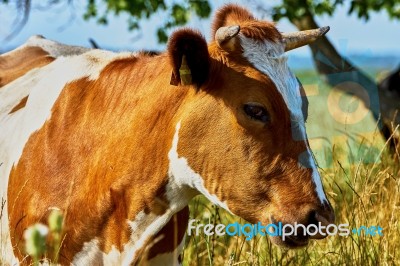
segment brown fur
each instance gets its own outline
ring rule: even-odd
[[[235,25],[241,25],[246,22],[250,21],[254,21],[255,19],[251,13],[246,9],[240,6],[233,4],[227,4],[221,8],[217,11],[213,21],[212,28],[212,37],[214,37],[217,30],[221,27]]]
[[[252,38],[261,41],[266,40],[276,42],[281,41],[282,37],[279,31],[275,27],[274,23],[267,21],[261,21],[254,18],[248,10],[244,8],[234,4],[228,4],[223,7],[217,12],[212,25],[212,36],[214,39],[216,31],[221,27],[236,25],[240,25],[242,34],[249,38]]]
[[[11,111],[8,113],[10,114],[14,113],[23,108],[24,108],[27,102],[28,98],[28,96],[27,96],[23,98],[17,105],[13,107]]]
[[[54,58],[48,55],[44,50],[39,47],[34,47],[28,46],[21,49],[16,50],[10,53],[4,55],[0,55],[0,88],[5,85],[22,76],[32,69],[43,66],[48,64],[54,60]]]
[[[149,239],[149,243],[153,239],[159,239],[160,235],[162,238],[156,244],[149,247],[145,255],[147,259],[151,259],[161,252],[172,252],[183,239],[186,226],[188,208],[184,209],[174,218],[155,236],[151,239]],[[110,188],[110,201],[113,202],[113,206],[115,219],[106,220],[104,227],[104,233],[107,237],[106,242],[107,240],[110,244],[101,243],[101,248],[108,251],[111,244],[111,243],[120,242],[120,246],[128,240],[128,236],[122,237],[116,233],[114,228],[120,226],[116,222],[126,218],[127,214],[126,204],[124,198],[127,197],[124,187],[123,181],[113,184]],[[146,207],[147,212],[151,211],[157,214],[162,214],[166,204],[165,199],[156,198],[153,202]],[[32,61],[39,62],[42,58],[42,53],[29,53],[31,49],[25,49],[25,53],[12,53],[15,57],[13,58],[14,62],[22,61],[21,56],[28,56]],[[12,109],[9,114],[13,113],[23,108],[26,104],[28,96],[22,99],[19,104]],[[16,243],[20,243],[17,246],[17,251],[20,256],[24,256],[23,252],[20,252],[21,248],[23,250],[21,239],[22,238],[18,237]],[[43,209],[43,215],[40,216],[40,221],[45,222],[49,212]],[[24,75],[23,71],[27,72],[31,69],[26,68],[16,69],[20,76]],[[170,239],[171,234],[175,234],[176,242],[171,242]],[[65,254],[61,253],[61,261],[67,259]],[[25,219],[23,218],[17,222],[17,227],[21,225],[18,223]],[[145,56],[149,54],[143,52],[140,56]],[[68,193],[72,193],[69,190],[71,187],[68,188]],[[49,63],[54,60],[48,60]],[[67,244],[64,242],[64,248]],[[29,263],[26,259],[24,262]],[[127,64],[131,64],[130,60]],[[44,62],[41,66],[45,66]]]

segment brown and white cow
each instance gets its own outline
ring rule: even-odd
[[[188,29],[177,30],[170,38],[167,52],[157,56],[96,50],[78,52],[73,56],[54,56],[54,60],[29,71],[0,88],[0,175],[2,194],[6,201],[5,212],[9,219],[1,218],[8,229],[8,247],[16,256],[12,262],[30,263],[23,255],[22,235],[25,229],[36,222],[45,222],[49,211],[55,208],[62,210],[65,216],[64,238],[60,252],[60,263],[78,265],[125,265],[138,263],[144,255],[149,264],[177,264],[188,218],[187,205],[191,198],[200,193],[216,204],[252,223],[278,221],[284,223],[323,224],[332,223],[334,219],[333,211],[325,196],[320,178],[306,137],[307,101],[302,96],[302,87],[288,68],[283,52],[309,43],[326,32],[326,28],[294,34],[281,34],[272,23],[255,19],[247,10],[234,5],[227,5],[218,11],[213,26],[214,41],[208,45],[198,32]],[[310,236],[288,238],[283,242],[278,236],[272,240],[279,245],[294,247],[307,245]],[[188,68],[181,67],[186,60]]]

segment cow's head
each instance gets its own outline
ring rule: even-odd
[[[192,87],[187,86],[188,94],[177,115],[175,134],[169,155],[170,163],[170,175],[180,183],[193,187],[215,203],[253,223],[261,222],[265,224],[272,222],[311,224],[328,224],[334,222],[334,213],[324,193],[320,177],[307,140],[305,125],[307,118],[307,103],[302,86],[293,74],[288,68],[284,52],[309,43],[326,32],[326,28],[295,34],[282,35],[271,22],[257,20],[247,11],[237,6],[227,5],[219,11],[214,22],[214,41],[207,47],[203,37],[191,30],[182,30],[175,33],[170,40],[168,50],[173,68],[172,83],[184,83],[182,75],[191,75]],[[309,238],[321,238],[322,235],[290,237],[283,242],[279,237],[272,239],[278,244],[290,247],[306,246]]]

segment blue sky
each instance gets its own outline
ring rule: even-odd
[[[72,8],[64,6],[55,7],[53,12],[47,12],[34,8],[27,24],[17,36],[8,42],[3,41],[6,35],[10,32],[14,17],[16,13],[12,5],[6,6],[0,4],[0,50],[6,49],[3,47],[14,47],[20,45],[30,36],[34,34],[41,34],[50,39],[69,44],[89,46],[88,39],[93,38],[102,47],[128,50],[147,49],[163,49],[163,46],[158,44],[155,32],[166,16],[161,14],[143,23],[141,32],[129,32],[126,25],[127,17],[123,16],[110,19],[109,25],[105,26],[97,25],[93,20],[85,22],[82,18],[86,1],[73,1],[77,15],[73,20],[69,20]],[[349,17],[346,13],[347,7],[340,7],[332,17],[318,17],[317,22],[321,25],[331,25],[331,30],[328,34],[329,38],[341,53],[348,54],[395,55],[400,57],[400,22],[390,20],[385,13],[373,14],[368,22],[357,19],[355,15]],[[189,26],[199,29],[209,39],[210,20],[203,20],[193,17],[190,22]],[[276,26],[282,31],[296,31],[295,27],[285,20],[281,20]],[[294,55],[310,55],[309,49],[306,47],[290,52]],[[212,1],[214,9],[230,1]],[[243,0],[248,8],[255,9],[252,5]],[[279,1],[271,0],[271,5]]]

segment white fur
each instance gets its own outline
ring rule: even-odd
[[[109,253],[105,253],[100,250],[99,245],[99,240],[96,238],[88,242],[84,243],[84,245],[81,251],[75,255],[71,264],[75,266],[86,265],[99,265],[116,266],[123,265],[121,259],[121,253],[113,245]]]
[[[133,221],[127,220],[127,222],[131,230],[130,240],[125,244],[122,252],[113,249],[110,253],[106,254],[101,251],[98,246],[99,240],[94,239],[84,244],[84,246],[82,250],[74,256],[73,265],[130,265],[138,256],[140,251],[145,247],[147,240],[155,235],[166,225],[173,215],[175,213],[180,210],[174,210],[167,208],[166,212],[161,215],[157,215],[151,212],[147,214],[143,211],[139,212]],[[148,243],[147,248],[151,245],[156,243]]]
[[[71,264],[76,266],[85,265],[108,265],[112,266],[129,265],[137,258],[138,252],[144,248],[147,240],[154,235],[165,226],[169,219],[173,214],[171,210],[168,210],[164,215],[158,216],[152,213],[146,214],[142,211],[137,215],[133,221],[127,221],[131,229],[131,236],[129,242],[124,245],[124,249],[122,252],[117,250],[114,245],[109,253],[105,253],[99,249],[99,241],[97,238],[85,243],[81,251],[75,255]],[[176,250],[170,253],[161,254],[150,260],[146,265],[164,265],[168,260],[169,262],[167,265],[177,265],[178,262],[177,257],[182,250],[184,244],[183,240]],[[156,243],[148,243],[147,248]],[[146,251],[144,249],[144,257]],[[177,263],[170,263],[172,261]],[[160,264],[162,261],[164,264]]]
[[[240,40],[244,51],[243,56],[257,69],[268,76],[274,83],[276,87],[281,94],[290,112],[292,128],[298,128],[301,136],[299,140],[307,140],[304,117],[302,111],[302,101],[300,93],[299,83],[294,75],[289,69],[287,63],[287,59],[284,55],[284,48],[283,44],[266,41],[262,42],[240,35]],[[315,185],[317,194],[321,202],[327,201],[323,190],[320,176],[310,149],[306,143],[307,149],[308,161],[313,171],[312,177]]]
[[[78,55],[86,52],[92,49],[78,46],[74,46],[62,44],[51,40],[46,39],[42,36],[38,35],[36,35],[29,38],[26,44],[28,46],[34,46],[42,48],[45,51],[51,56],[55,58],[57,58],[61,56],[65,56]]]
[[[89,48],[62,44],[51,40],[49,40],[40,35],[34,35],[28,39],[26,43],[13,50],[3,54],[5,56],[11,55],[16,51],[22,50],[27,47],[39,47],[46,52],[52,57],[57,58],[61,56],[67,56],[78,55],[86,52],[92,49]]]
[[[103,68],[110,62],[119,58],[134,56],[131,54],[115,54],[111,52],[97,50],[93,50],[79,56],[63,57],[57,58],[54,62],[39,69],[34,69],[22,77],[12,82],[1,88],[0,93],[1,102],[0,107],[0,165],[0,197],[6,200],[9,174],[12,166],[17,164],[21,156],[23,149],[31,134],[40,129],[51,116],[51,110],[55,102],[66,84],[73,81],[86,77],[90,80],[95,80]],[[2,246],[0,255],[8,261],[12,260],[13,255],[8,230],[8,219],[3,217],[8,217],[7,203],[1,221],[1,243],[6,242],[6,244]],[[29,95],[29,97],[25,107],[14,113],[9,114],[12,108],[20,102],[22,98]]]
[[[134,221],[128,221],[132,232],[131,233],[130,241],[124,245],[124,255],[123,265],[129,265],[133,260],[137,258],[138,252],[145,246],[146,242],[149,238],[153,236],[161,230],[167,223],[170,219],[174,213],[169,208],[164,214],[160,216],[150,213],[146,215],[143,211],[136,217]]]

